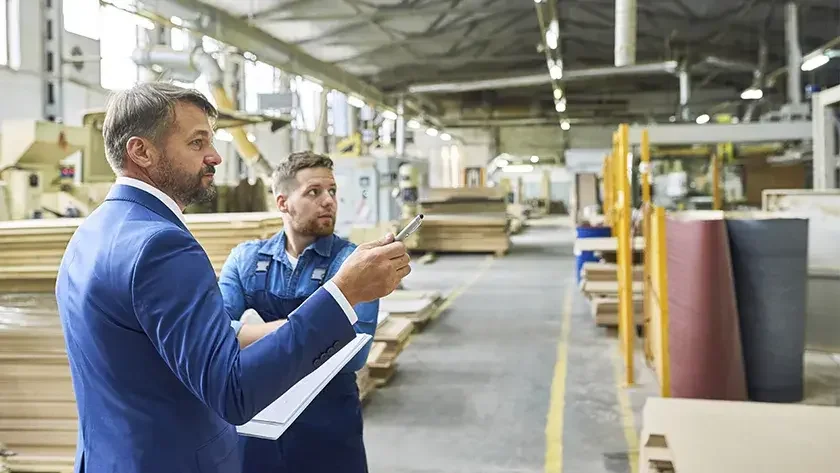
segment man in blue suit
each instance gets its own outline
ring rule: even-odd
[[[58,273],[56,292],[79,414],[76,473],[239,473],[242,468],[235,425],[244,424],[355,337],[356,315],[352,306],[389,294],[410,271],[405,246],[389,237],[360,247],[349,256],[333,279],[311,295],[279,329],[253,326],[239,333],[256,341],[241,350],[209,260],[184,223],[182,212],[185,206],[214,196],[213,173],[221,159],[212,144],[215,109],[202,94],[163,83],[148,83],[116,94],[109,103],[103,130],[108,161],[119,177],[102,205],[82,223],[68,245]]]
[[[254,309],[265,321],[283,320],[311,295],[332,278],[355,248],[350,242],[334,235],[337,207],[337,188],[333,173],[333,163],[330,158],[310,152],[291,154],[274,172],[272,188],[284,222],[283,230],[271,238],[242,243],[232,251],[222,270],[219,283],[228,313],[238,320],[246,309]],[[355,372],[364,367],[370,348],[370,342],[326,387],[277,441],[241,437],[245,473],[316,473],[340,471],[344,473],[367,473],[367,464],[363,438],[362,410]],[[356,331],[374,335],[380,303],[376,300],[353,306],[357,316]]]

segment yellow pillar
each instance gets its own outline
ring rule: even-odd
[[[619,328],[623,356],[625,363],[625,382],[628,386],[634,383],[634,344],[635,324],[633,310],[632,246],[631,223],[631,195],[627,169],[629,150],[629,125],[621,124],[617,138],[617,151],[614,174],[616,182],[617,224],[614,233],[618,240],[618,256],[619,304],[620,311]]]

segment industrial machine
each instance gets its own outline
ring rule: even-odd
[[[106,159],[102,131],[105,115],[104,109],[86,113],[83,118],[83,126],[75,127],[47,121],[29,120],[7,120],[0,123],[0,220],[86,216],[102,202],[116,177]],[[290,117],[264,116],[221,110],[216,125],[217,129],[242,130],[241,126],[270,122],[274,131],[292,122]],[[68,157],[80,152],[78,165],[70,164]],[[251,143],[250,149],[257,150]],[[256,150],[252,155],[257,156]]]
[[[347,236],[353,226],[375,226],[382,223],[414,217],[418,200],[428,186],[428,161],[414,158],[399,158],[391,156],[375,157],[368,156],[352,157],[332,156],[339,200],[336,233]]]
[[[77,170],[82,172],[80,178],[96,176],[96,166],[88,161],[90,153],[82,152],[94,146],[97,139],[93,130],[86,127],[71,127],[51,122],[28,120],[7,120],[0,123],[0,179],[3,183],[0,199],[0,208],[5,208],[0,214],[3,218],[12,220],[60,216],[78,216],[88,210],[92,203],[78,192],[75,183]],[[81,170],[72,165],[61,164],[65,158],[82,151]]]

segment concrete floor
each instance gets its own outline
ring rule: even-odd
[[[499,259],[480,255],[443,255],[430,265],[416,265],[404,285],[409,289],[455,290],[456,297],[446,313],[415,337],[398,359],[399,369],[389,385],[374,392],[365,408],[365,436],[371,473],[533,473],[537,472],[618,473],[631,472],[629,460],[638,452],[637,437],[644,400],[658,391],[653,374],[636,351],[636,385],[629,389],[619,388],[621,372],[616,337],[593,324],[587,303],[573,284],[573,231],[555,221],[536,224],[515,238],[511,253]],[[832,355],[808,353],[808,403],[838,404],[839,364]]]

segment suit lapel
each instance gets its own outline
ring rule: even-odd
[[[126,201],[135,203],[140,205],[159,215],[174,224],[187,231],[189,231],[183,223],[166,205],[153,195],[143,190],[131,186],[120,184],[114,184],[111,188],[105,201]]]

